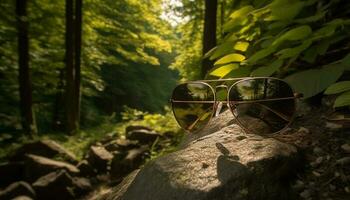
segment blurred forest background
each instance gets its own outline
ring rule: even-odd
[[[0,141],[2,148],[1,157],[21,143],[31,139],[46,137],[58,139],[66,146],[74,151],[78,151],[94,140],[111,132],[117,135],[128,125],[133,124],[148,126],[160,132],[171,131],[175,134],[181,135],[173,118],[168,103],[172,90],[179,80],[192,80],[202,78],[224,78],[254,76],[273,76],[283,78],[289,82],[296,91],[303,93],[306,98],[324,95],[336,95],[334,107],[350,106],[350,83],[347,71],[350,70],[350,19],[350,3],[345,0],[156,0],[65,0],[1,0],[0,5]]]

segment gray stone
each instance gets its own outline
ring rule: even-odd
[[[151,129],[151,128],[139,125],[131,125],[127,127],[126,126],[125,132],[126,134],[132,131],[138,130],[142,130],[153,131],[153,129]]]
[[[74,199],[74,193],[72,188],[73,186],[73,180],[71,176],[64,170],[60,170],[62,171],[58,171],[50,173],[40,178],[32,184],[37,194],[37,199],[40,200],[44,200],[51,199],[49,200],[70,199]]]
[[[13,200],[33,200],[33,199],[27,196],[18,196],[12,199]]]
[[[68,172],[72,174],[78,174],[80,170],[76,167],[68,163],[54,160],[40,156],[32,155],[28,155],[26,156],[25,167],[25,176],[27,181],[31,182],[35,181],[37,179],[42,176],[55,171],[57,170],[64,169]]]
[[[344,157],[342,158],[337,160],[336,163],[342,165],[350,165],[350,157]]]
[[[109,194],[104,197],[108,200],[134,200],[138,199],[149,200],[173,199],[190,200],[194,199],[199,200],[213,200],[217,199],[224,200],[232,199],[239,200],[243,199],[256,200],[260,199],[279,200],[281,199],[288,200],[296,199],[296,194],[294,194],[290,186],[292,182],[296,177],[299,161],[299,154],[296,147],[281,142],[275,139],[253,134],[246,134],[235,124],[227,126],[227,124],[231,119],[224,118],[218,119],[214,119],[217,123],[200,133],[196,136],[192,136],[183,142],[182,149],[161,157],[147,164],[136,174],[132,180],[124,181],[120,184]],[[236,139],[240,136],[246,137],[244,140]],[[211,134],[208,130],[212,130]]]
[[[1,191],[0,192],[0,199],[3,200],[11,199],[15,198],[19,196],[27,196],[33,198],[35,198],[35,192],[29,184],[25,182],[21,181],[20,182],[16,182],[10,185],[5,189]]]
[[[23,161],[24,159],[26,154],[32,154],[50,158],[52,158],[56,156],[60,156],[61,157],[65,160],[73,163],[77,163],[77,159],[75,155],[67,150],[59,144],[56,142],[52,140],[41,140],[34,142],[25,144],[15,151],[14,154],[10,155],[9,160],[14,161]]]
[[[348,144],[343,144],[341,147],[343,150],[344,151],[347,153],[350,153],[350,145]]]
[[[107,171],[107,168],[109,164],[113,157],[113,155],[109,152],[102,146],[91,146],[88,155],[87,160],[91,166],[97,170],[98,172],[103,173]]]
[[[92,186],[90,180],[86,178],[80,177],[77,177],[73,178],[73,184],[74,192],[75,196],[79,196],[83,195],[92,190]]]
[[[148,144],[153,143],[158,137],[162,137],[161,136],[160,134],[156,132],[143,129],[139,130],[135,130],[131,131],[126,134],[127,139],[134,140],[135,140],[141,143],[142,144]]]
[[[127,150],[138,147],[139,146],[137,141],[133,141],[125,139],[116,139],[118,140],[114,140],[104,145],[105,149],[109,151],[116,151],[120,150],[122,151]]]
[[[24,179],[24,163],[22,162],[6,162],[8,163],[4,163],[0,164],[0,188],[3,187],[5,187],[14,182],[20,181]]]
[[[91,177],[96,175],[97,173],[97,171],[89,164],[87,160],[84,160],[80,162],[77,166],[77,167],[79,170],[80,171],[79,175],[85,177]]]
[[[141,164],[143,163],[145,154],[148,150],[148,146],[146,145],[140,148],[134,149],[128,151],[126,156],[124,158],[122,154],[116,155],[115,155],[112,161],[111,165],[111,169],[110,173],[112,178],[117,179],[122,177],[126,175],[132,171],[140,167]]]

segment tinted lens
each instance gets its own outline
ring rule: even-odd
[[[258,79],[251,79],[238,82],[232,87],[229,94],[230,106],[239,123],[246,129],[251,132],[255,132],[265,134],[278,132],[287,126],[291,121],[295,111],[295,100],[293,92],[290,86],[285,82],[280,80],[268,78],[260,78]]]
[[[178,86],[174,89],[172,99],[172,104],[173,112],[177,121],[182,128],[189,131],[194,132],[204,127],[209,121],[212,115],[214,106],[214,93],[210,86],[203,83],[186,83]]]

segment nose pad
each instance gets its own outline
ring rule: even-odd
[[[216,107],[215,113],[215,117],[217,117],[220,113],[222,109],[223,105],[223,103],[221,102],[219,102]]]
[[[227,103],[227,105],[231,110],[234,115],[237,116],[238,114],[237,106],[233,104],[229,105],[229,103]]]

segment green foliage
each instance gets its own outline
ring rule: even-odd
[[[122,118],[124,122],[124,127],[131,125],[141,125],[152,128],[153,129],[160,133],[169,132],[169,131],[177,133],[179,132],[179,126],[178,126],[171,110],[169,107],[165,107],[165,114],[152,114],[148,112],[144,112],[139,110],[130,108],[128,107],[124,107],[124,112],[122,112]]]
[[[344,41],[349,40],[350,22],[348,18],[350,5],[348,1],[338,0],[334,1],[296,0],[274,0],[265,2],[248,1],[233,10],[231,15],[227,16],[224,27],[225,35],[218,46],[206,55],[215,60],[217,64],[224,64],[234,62],[239,66],[231,67],[223,66],[222,71],[217,66],[207,75],[222,78],[249,76],[275,76],[286,79],[297,92],[304,93],[305,98],[311,97],[323,91],[338,80],[350,67],[350,56],[345,56],[350,48],[349,43]],[[338,98],[335,106],[346,105],[347,96],[345,94]],[[235,54],[241,54],[243,59],[232,59]],[[333,91],[335,86],[326,91]],[[245,44],[237,48],[237,44]]]
[[[325,92],[325,94],[329,95],[333,94],[337,94],[350,90],[350,81],[342,81],[337,83],[330,85],[332,86],[329,86]]]
[[[174,39],[174,32],[169,23],[160,17],[162,12],[162,0],[148,1],[123,0],[117,1],[85,0],[83,8],[83,27],[82,64],[81,68],[82,80],[82,90],[81,115],[83,127],[97,126],[103,120],[103,116],[114,112],[119,113],[124,105],[152,112],[162,112],[177,78],[177,72],[167,69],[175,55],[171,43]],[[65,40],[65,1],[51,0],[34,0],[28,2],[28,13],[30,48],[30,65],[32,74],[34,110],[40,131],[44,132],[51,131],[52,121],[55,117],[54,109],[58,110],[59,121],[63,114],[63,90],[65,86],[64,78]],[[19,122],[19,115],[17,47],[17,38],[15,10],[15,1],[9,0],[0,1],[1,14],[0,20],[0,131],[20,129]]]

